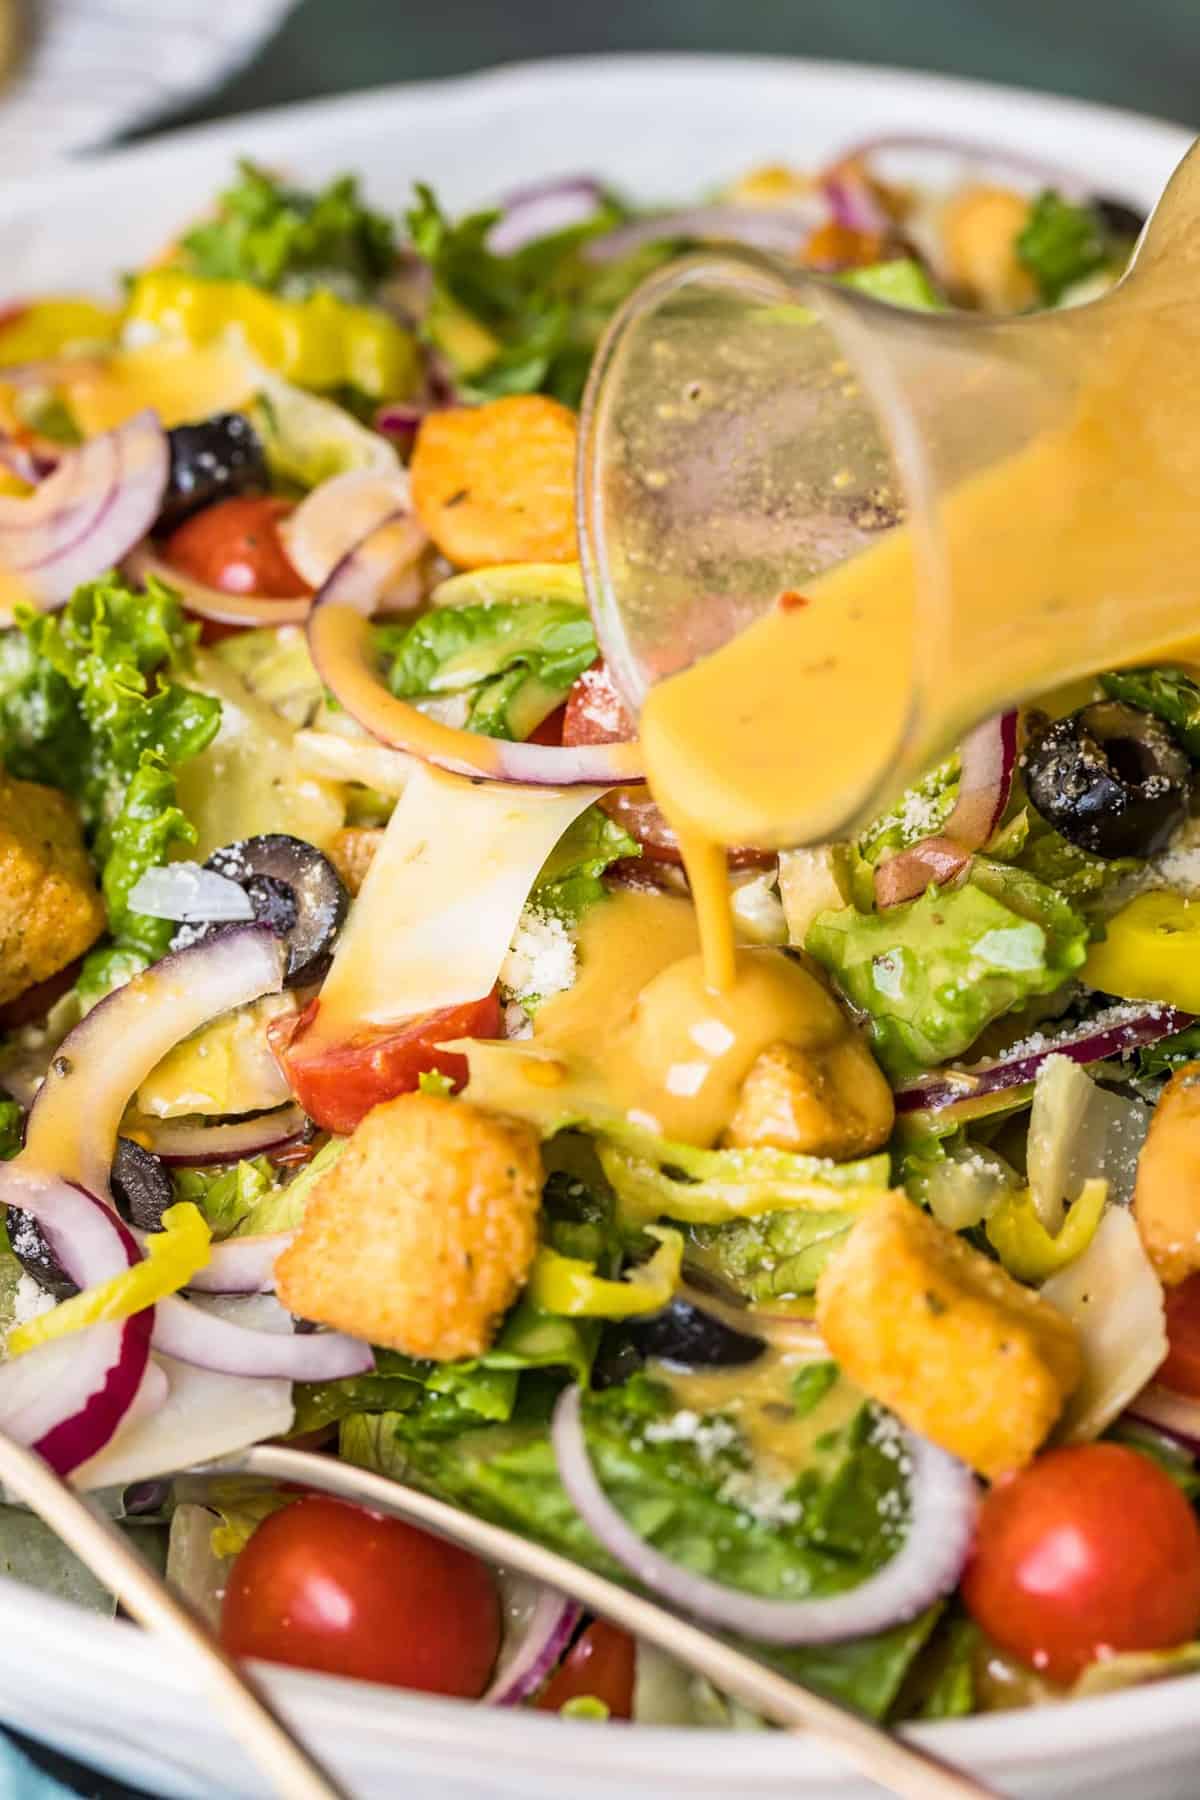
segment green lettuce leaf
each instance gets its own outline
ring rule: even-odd
[[[1107,696],[1154,715],[1165,724],[1194,761],[1200,761],[1200,685],[1179,670],[1167,668],[1145,668],[1107,673],[1100,678],[1100,685]]]
[[[388,678],[392,691],[401,698],[412,699],[458,694],[469,696],[466,727],[491,737],[524,740],[566,697],[575,680],[597,657],[596,643],[587,609],[562,599],[548,598],[518,602],[448,606],[430,611],[408,627],[386,626],[376,629],[376,643],[390,663]]]
[[[369,299],[395,264],[394,228],[386,217],[367,208],[359,198],[357,178],[347,175],[335,179],[317,194],[289,189],[265,170],[244,159],[238,165],[240,180],[219,196],[217,216],[193,228],[181,241],[179,261],[191,272],[206,279],[243,281],[291,297],[303,297],[318,289],[331,289],[350,301]]]
[[[17,1154],[21,1147],[23,1139],[23,1113],[19,1104],[0,1089],[0,1161],[8,1160]]]
[[[300,1222],[312,1189],[343,1152],[348,1139],[332,1138],[287,1181],[266,1157],[239,1161],[236,1165],[213,1168],[179,1168],[172,1173],[177,1198],[196,1203],[218,1238],[234,1235],[266,1235],[294,1229]]]
[[[631,1523],[661,1551],[693,1570],[761,1595],[825,1593],[851,1586],[881,1564],[895,1547],[886,1519],[896,1511],[897,1469],[870,1408],[863,1408],[820,1461],[794,1483],[790,1501],[766,1520],[744,1510],[733,1496],[747,1465],[746,1449],[734,1430],[727,1445],[703,1451],[685,1436],[650,1432],[675,1411],[666,1389],[637,1376],[623,1386],[587,1397],[584,1409],[589,1450],[610,1497]],[[619,1581],[629,1580],[589,1532],[562,1488],[545,1425],[518,1423],[464,1432],[450,1439],[414,1435],[412,1415],[353,1415],[341,1425],[341,1450],[346,1459],[426,1488],[474,1513],[521,1532]],[[933,1626],[932,1612],[906,1626],[853,1644],[767,1653],[777,1667],[878,1718],[891,1708],[907,1669]]]
[[[127,899],[141,874],[165,860],[174,846],[194,841],[193,830],[176,803],[174,770],[209,744],[220,724],[220,702],[170,679],[188,667],[197,629],[186,621],[177,595],[153,580],[145,593],[134,593],[115,573],[78,589],[66,607],[53,615],[23,613],[17,630],[0,639],[0,758],[12,774],[65,788],[78,802],[101,878],[112,940],[86,958],[79,989],[86,998],[98,998],[116,974],[127,976],[164,953],[175,930],[171,922],[133,913]]]
[[[598,805],[592,805],[570,825],[548,857],[532,889],[528,903],[535,911],[551,914],[568,926],[574,926],[593,903],[606,897],[601,876],[613,862],[641,855],[641,846]]]
[[[836,1210],[854,1215],[890,1186],[890,1163],[886,1152],[840,1164],[827,1159],[767,1147],[707,1150],[654,1138],[632,1129],[623,1141],[601,1140],[597,1147],[601,1166],[617,1197],[621,1218],[638,1225],[661,1217],[696,1225],[714,1225],[773,1212]]]
[[[1077,972],[1084,960],[1089,939],[1088,925],[1068,902],[1026,871],[976,858],[970,881],[945,893],[933,887],[916,901],[868,916],[849,908],[820,915],[807,933],[806,949],[831,973],[851,1001],[867,1015],[874,1052],[890,1076],[900,1078],[964,1053],[989,1023],[1033,997],[1051,993]]]
[[[695,1226],[690,1229],[686,1264],[708,1271],[751,1301],[762,1302],[811,1294],[825,1266],[838,1249],[858,1217],[854,1211],[832,1208],[815,1211],[769,1213],[716,1226]]]
[[[1138,1076],[1150,1080],[1169,1075],[1184,1063],[1200,1058],[1200,1024],[1193,1024],[1140,1050],[1137,1055]]]
[[[845,272],[838,277],[842,284],[894,305],[916,310],[945,310],[946,302],[936,289],[923,265],[912,258],[892,258],[885,261]]]
[[[960,771],[960,758],[955,754],[931,770],[901,796],[896,804],[864,830],[857,841],[858,853],[873,866],[923,838],[940,832],[955,805]]]
[[[1053,190],[1045,190],[1034,200],[1027,219],[1015,242],[1017,258],[1036,280],[1043,303],[1054,305],[1068,288],[1107,265],[1113,249],[1101,217],[1092,206],[1070,203]]]

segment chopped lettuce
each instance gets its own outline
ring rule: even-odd
[[[1138,1077],[1148,1080],[1169,1075],[1186,1062],[1200,1059],[1200,1024],[1193,1024],[1138,1051],[1137,1056]]]
[[[1142,668],[1109,673],[1100,678],[1100,685],[1107,696],[1154,715],[1166,725],[1193,761],[1200,761],[1200,685],[1180,670],[1169,668]]]
[[[1103,902],[1110,891],[1142,866],[1136,858],[1099,858],[1074,845],[1034,814],[1029,813],[1027,833],[1015,859],[1019,865],[1044,885],[1086,912]]]
[[[751,1301],[762,1302],[811,1294],[824,1268],[854,1224],[857,1213],[832,1207],[815,1211],[777,1212],[735,1220],[722,1225],[692,1227],[686,1261],[712,1273]]]
[[[80,986],[87,997],[100,997],[116,972],[129,974],[165,953],[174,929],[171,922],[133,913],[127,898],[141,875],[166,859],[173,846],[194,842],[193,830],[176,803],[175,770],[209,744],[220,724],[220,702],[171,679],[188,666],[196,633],[170,589],[152,580],[144,594],[132,592],[116,574],[79,588],[64,610],[51,615],[25,613],[18,629],[0,640],[0,757],[13,775],[65,788],[78,802],[99,868],[112,941],[88,956]]]
[[[264,1235],[293,1229],[299,1224],[313,1186],[340,1156],[348,1140],[333,1137],[289,1180],[281,1180],[279,1171],[264,1157],[241,1161],[232,1166],[212,1168],[179,1168],[172,1173],[177,1198],[196,1203],[218,1237]]]
[[[640,855],[641,846],[597,804],[581,813],[566,830],[541,869],[528,900],[533,910],[553,916],[569,927],[576,924],[591,905],[606,895],[601,877],[612,862]]]
[[[945,310],[946,302],[938,292],[924,266],[913,258],[900,257],[846,271],[838,277],[842,284],[894,305],[915,310]]]
[[[777,1505],[754,1513],[738,1503],[749,1458],[737,1431],[716,1448],[661,1428],[675,1410],[666,1390],[640,1376],[586,1399],[583,1410],[590,1454],[613,1502],[659,1550],[693,1570],[759,1595],[825,1593],[851,1586],[881,1564],[895,1547],[888,1519],[896,1513],[897,1465],[872,1409],[864,1406],[814,1465],[800,1475]],[[351,1416],[342,1423],[341,1450],[348,1460],[419,1485],[486,1518],[510,1527],[622,1582],[629,1579],[591,1535],[562,1488],[545,1424],[519,1422],[435,1438],[414,1433],[412,1413]],[[851,1644],[768,1653],[777,1667],[878,1718],[888,1711],[937,1614],[929,1612],[906,1626]]]
[[[955,804],[961,761],[956,753],[931,770],[901,796],[894,806],[868,826],[858,839],[857,848],[861,856],[873,866],[923,838],[940,832]]]
[[[523,740],[564,700],[577,677],[594,661],[598,652],[587,608],[556,597],[497,604],[472,604],[438,608],[405,627],[378,627],[375,638],[389,664],[388,679],[393,693],[406,700],[460,694],[467,699],[466,727],[492,737]]]
[[[544,391],[573,406],[579,402],[595,347],[609,317],[641,280],[675,252],[676,242],[648,245],[605,265],[589,265],[579,254],[584,243],[620,222],[625,212],[612,197],[599,200],[593,217],[577,227],[539,239],[510,255],[498,255],[487,247],[496,213],[478,212],[452,224],[427,186],[418,184],[407,222],[414,249],[430,264],[434,292],[424,325],[427,336],[453,368],[460,388],[469,398],[486,399],[514,393]]]
[[[1045,190],[1033,201],[1026,222],[1016,239],[1015,248],[1018,259],[1036,280],[1042,302],[1054,305],[1068,288],[1107,265],[1114,252],[1102,219],[1093,206],[1068,202],[1054,190]]]
[[[17,1154],[21,1147],[23,1136],[23,1115],[20,1105],[0,1089],[0,1161],[8,1160]]]
[[[367,208],[359,198],[357,179],[348,175],[334,179],[317,194],[288,189],[271,174],[246,159],[238,164],[240,180],[219,196],[217,216],[194,227],[181,241],[179,260],[191,273],[213,280],[241,280],[290,298],[300,298],[324,287],[349,300],[369,299],[394,265],[394,233],[388,218]]]
[[[1085,959],[1089,927],[1068,902],[1027,872],[977,857],[970,881],[946,893],[933,887],[916,901],[868,916],[849,908],[820,915],[807,933],[806,949],[833,975],[852,1003],[867,1015],[873,1047],[887,1074],[898,1079],[966,1052],[987,1024],[1035,996],[1051,993],[1077,972]]]

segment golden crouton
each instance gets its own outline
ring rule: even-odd
[[[1027,1463],[1048,1434],[1082,1375],[1082,1358],[1075,1330],[1061,1313],[896,1191],[877,1201],[854,1225],[842,1249],[826,1267],[817,1289],[817,1321],[822,1337],[848,1377],[916,1430],[992,1480]]]
[[[1200,1062],[1189,1063],[1175,1072],[1160,1097],[1138,1160],[1133,1211],[1144,1248],[1160,1279],[1167,1285],[1179,1284],[1200,1268]]]
[[[958,191],[942,210],[940,223],[943,249],[950,281],[958,292],[993,311],[1020,311],[1037,300],[1037,285],[1017,254],[1016,243],[1030,215],[1029,198],[1009,188],[974,184]]]
[[[8,1002],[61,970],[90,947],[105,929],[106,916],[72,802],[57,789],[0,776],[0,1003]]]
[[[771,1045],[756,1058],[742,1084],[738,1104],[723,1141],[731,1147],[762,1146],[844,1160],[870,1153],[888,1141],[895,1117],[892,1091],[868,1049],[855,1032],[849,1031],[837,1041],[819,1049],[804,1049],[782,1042]]]
[[[413,1092],[375,1107],[358,1126],[341,1156],[313,1189],[297,1237],[276,1263],[277,1292],[282,1303],[295,1313],[413,1356],[441,1361],[474,1356],[487,1350],[500,1317],[515,1300],[536,1252],[542,1172],[537,1135],[523,1123],[483,1112],[466,1102]]]
[[[358,894],[384,834],[382,828],[345,827],[336,832],[329,846],[327,854],[352,896]]]

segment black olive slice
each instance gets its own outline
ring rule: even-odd
[[[767,1348],[763,1339],[733,1328],[688,1300],[677,1297],[662,1311],[646,1318],[625,1322],[620,1335],[644,1357],[651,1357],[688,1366],[713,1366],[734,1367],[756,1361]]]
[[[268,925],[288,946],[285,987],[302,986],[317,980],[325,968],[349,906],[349,893],[332,863],[309,843],[285,833],[270,833],[241,840],[215,851],[204,866],[238,883],[247,893],[257,921]],[[175,948],[230,927],[214,923],[208,926],[185,926],[175,935]]]
[[[156,529],[170,531],[196,512],[220,500],[242,494],[269,492],[270,480],[262,444],[249,419],[240,412],[218,414],[202,422],[176,426],[168,432],[170,463],[168,481]]]
[[[144,1231],[161,1230],[162,1213],[175,1201],[172,1180],[160,1159],[132,1140],[119,1137],[111,1173],[111,1185],[118,1212],[125,1221]],[[23,1209],[10,1207],[6,1216],[10,1247],[27,1273],[58,1300],[68,1299],[78,1292],[77,1286],[65,1272],[50,1246],[37,1220]]]
[[[1022,762],[1030,801],[1042,817],[1074,845],[1100,858],[1149,857],[1163,849],[1186,816],[1191,788],[1191,767],[1187,757],[1165,726],[1150,714],[1117,701],[1101,701],[1053,722],[1029,745]]]

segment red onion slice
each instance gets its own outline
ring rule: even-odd
[[[279,528],[292,565],[317,590],[356,546],[386,524],[390,527],[385,539],[392,567],[383,574],[383,558],[379,558],[380,588],[377,610],[407,610],[421,598],[421,585],[414,582],[415,565],[429,545],[429,535],[411,510],[408,472],[397,467],[388,473],[358,468],[330,478],[311,491]]]
[[[576,176],[533,184],[511,192],[502,199],[498,209],[501,215],[488,234],[487,247],[496,256],[510,255],[539,239],[587,223],[606,200],[604,187],[592,177]]]
[[[252,1377],[280,1377],[296,1381],[331,1381],[370,1371],[375,1366],[370,1346],[341,1334],[323,1331],[286,1335],[259,1331],[195,1308],[175,1295],[156,1303],[152,1342],[155,1350],[192,1365],[219,1373]]]
[[[944,887],[957,878],[971,863],[973,852],[946,836],[942,835],[924,839],[900,851],[878,866],[874,873],[874,890],[877,907],[885,909],[919,898],[932,883]]]
[[[247,628],[305,623],[312,606],[312,596],[277,599],[262,596],[231,594],[204,584],[164,561],[147,544],[139,544],[123,556],[123,568],[129,579],[145,585],[151,577],[178,592],[186,611],[194,616],[216,623]]]
[[[643,780],[638,744],[550,746],[488,738],[445,725],[392,695],[376,671],[368,622],[376,606],[393,551],[388,535],[395,521],[389,521],[369,534],[338,566],[316,597],[308,626],[309,649],[318,672],[344,709],[381,743],[415,755],[451,773],[521,785],[567,787],[583,785],[607,786]]]
[[[1075,171],[1035,153],[946,134],[914,132],[890,132],[858,140],[839,153],[830,166],[835,170],[846,164],[863,164],[890,155],[934,156],[950,164],[969,164],[994,179],[1007,180],[1022,188],[1053,187],[1069,201],[1085,201],[1094,191]]]
[[[1033,1083],[1043,1063],[1052,1055],[1063,1055],[1083,1065],[1121,1057],[1182,1030],[1192,1023],[1194,1017],[1157,1002],[1121,1002],[1064,1033],[1036,1038],[1014,1047],[1006,1056],[968,1068],[945,1068],[928,1072],[901,1085],[895,1092],[895,1105],[899,1116],[918,1112],[943,1113],[949,1108],[971,1104]]]
[[[76,587],[118,564],[151,527],[158,513],[168,477],[169,455],[166,436],[154,412],[144,411],[110,433],[103,434],[65,454],[55,470],[26,498],[0,497],[0,561],[19,578],[38,607],[48,611],[65,603]],[[0,623],[11,623],[7,614],[0,614]]]
[[[29,1113],[24,1152],[7,1169],[33,1170],[72,1181],[104,1199],[110,1199],[109,1177],[119,1124],[131,1096],[175,1043],[221,1014],[281,989],[285,948],[268,927],[249,925],[233,928],[165,958],[102,1000],[62,1042]]]
[[[492,1682],[481,1697],[481,1704],[503,1707],[519,1706],[536,1694],[564,1655],[582,1615],[582,1607],[550,1588],[518,1578],[509,1578],[502,1583],[506,1620],[505,1636]]]
[[[884,909],[919,897],[933,881],[943,885],[955,878],[969,865],[972,853],[986,844],[1001,822],[1009,801],[1016,764],[1018,714],[1012,709],[981,723],[963,742],[960,752],[961,768],[957,798],[940,834],[920,840],[895,854],[875,870],[874,886],[877,905]]]
[[[213,1245],[208,1263],[192,1277],[188,1285],[190,1291],[225,1294],[273,1292],[275,1287],[274,1267],[276,1260],[294,1239],[294,1231],[229,1238]]]
[[[235,1162],[282,1148],[301,1139],[307,1127],[306,1116],[298,1105],[292,1103],[265,1113],[227,1123],[211,1124],[172,1120],[139,1120],[139,1127],[149,1138],[148,1148],[168,1166],[208,1166]]]
[[[823,176],[821,185],[828,201],[833,221],[845,230],[868,235],[886,237],[892,233],[893,222],[882,206],[860,166],[848,159],[832,166]]]
[[[1200,1400],[1180,1394],[1156,1382],[1152,1382],[1137,1397],[1127,1409],[1125,1416],[1152,1426],[1192,1453],[1200,1453]]]
[[[583,1433],[579,1387],[571,1386],[557,1401],[552,1426],[552,1439],[561,1480],[575,1508],[603,1547],[654,1596],[709,1624],[759,1642],[786,1645],[832,1643],[867,1636],[912,1618],[955,1587],[971,1546],[978,1493],[970,1469],[937,1447],[897,1424],[898,1446],[908,1467],[909,1521],[905,1540],[888,1563],[856,1587],[837,1594],[796,1601],[766,1599],[731,1588],[681,1567],[642,1538],[612,1505],[595,1475]]]
[[[584,261],[599,264],[615,261],[644,246],[669,240],[736,243],[789,258],[801,251],[813,230],[828,220],[828,211],[824,198],[815,192],[812,196],[801,196],[793,206],[773,208],[729,204],[681,210],[638,219],[588,242],[581,251]]]

